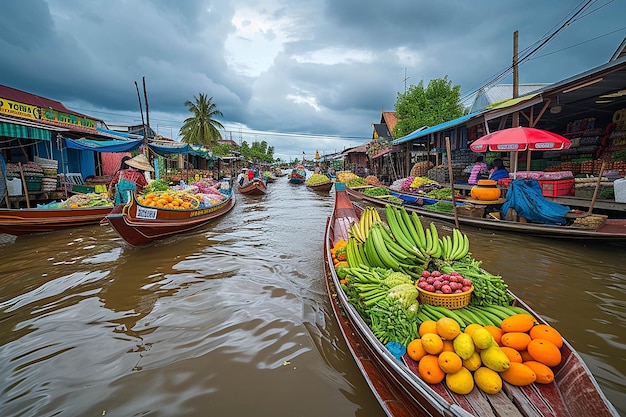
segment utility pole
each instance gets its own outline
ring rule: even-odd
[[[405,70],[404,85],[404,92],[406,95],[407,87],[407,80],[411,77],[407,77],[407,70],[405,66]]]

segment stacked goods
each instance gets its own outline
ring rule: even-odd
[[[191,194],[183,191],[169,190],[165,191],[157,191],[138,196],[137,199],[138,203],[144,206],[158,208],[181,209],[192,209],[200,207],[200,201]]]
[[[321,174],[314,174],[306,181],[306,185],[317,185],[324,184],[330,182],[330,180],[328,176]]]
[[[587,178],[575,178],[575,196],[581,198],[592,198],[598,182],[598,178],[589,177]],[[597,197],[601,199],[613,199],[614,197],[613,187],[614,183],[604,176],[600,180]]]
[[[351,172],[341,172],[337,173],[336,178],[338,182],[342,182],[347,184],[349,180],[358,177],[357,175]]]
[[[401,359],[428,384],[444,383],[452,392],[465,396],[477,388],[487,394],[496,394],[502,389],[503,381],[512,385],[549,384],[554,381],[554,367],[560,364],[563,341],[558,331],[548,325],[540,324],[523,308],[511,305],[513,299],[501,277],[485,271],[470,254],[468,236],[456,228],[449,234],[441,234],[434,224],[423,225],[417,213],[408,213],[404,208],[386,205],[386,223],[377,210],[369,205],[350,227],[347,240],[337,241],[331,251],[335,269],[348,299],[371,329],[376,338],[393,353],[399,344],[406,354]]]
[[[433,163],[429,161],[423,161],[413,164],[415,165],[411,168],[410,175],[411,176],[415,177],[420,176],[426,176],[429,170],[433,167]]]
[[[381,185],[380,181],[379,180],[376,176],[372,175],[368,175],[365,179],[366,183],[370,185]]]
[[[43,171],[44,177],[42,178],[42,182],[41,191],[52,191],[56,190],[57,186],[58,161],[51,159],[47,159],[36,156],[34,158],[34,162],[40,165]]]
[[[41,166],[33,162],[30,162],[22,165],[22,169],[26,183],[27,191],[40,191],[42,187],[42,180],[44,176],[43,170]]]
[[[113,205],[111,201],[108,200],[106,193],[88,193],[86,194],[77,194],[72,196],[66,200],[62,202],[57,205],[49,205],[45,208],[70,208],[74,209],[79,208],[104,207]]]

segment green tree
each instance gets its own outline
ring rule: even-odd
[[[268,145],[266,141],[256,142],[258,141],[253,142],[249,144],[244,140],[239,147],[239,152],[247,159],[251,160],[255,162],[263,162],[270,163],[274,162],[274,147]]]
[[[417,86],[411,85],[405,93],[398,93],[395,109],[399,121],[393,131],[394,138],[400,138],[424,126],[429,127],[460,117],[464,114],[464,109],[460,101],[460,86],[453,86],[447,76],[442,79],[434,79],[429,82],[426,89],[421,80]]]
[[[213,101],[213,97],[207,98],[207,95],[200,93],[198,97],[194,96],[194,102],[187,100],[184,104],[193,115],[185,120],[181,128],[179,133],[182,137],[182,142],[192,144],[203,145],[208,148],[212,148],[218,141],[221,136],[218,128],[224,129],[224,126],[214,118],[218,116],[223,116]]]

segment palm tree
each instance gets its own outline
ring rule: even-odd
[[[203,145],[209,148],[216,144],[221,136],[218,128],[224,129],[224,126],[218,121],[213,118],[217,116],[223,116],[212,101],[213,97],[207,98],[207,95],[200,93],[198,97],[194,96],[195,102],[188,100],[184,103],[193,116],[186,119],[179,132],[182,137],[182,142],[193,144]]]

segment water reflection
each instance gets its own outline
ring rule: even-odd
[[[380,416],[384,415],[356,366],[330,311],[323,281],[322,244],[324,224],[332,207],[334,191],[327,195],[312,192],[302,185],[291,185],[284,177],[269,185],[269,194],[257,197],[238,196],[232,212],[205,228],[145,247],[135,249],[125,244],[110,228],[97,226],[1,241],[4,262],[0,266],[0,379],[0,416],[100,415],[225,416],[252,414],[257,416],[294,415]],[[486,269],[504,276],[511,289],[562,331],[577,348],[607,394],[620,410],[625,410],[626,315],[623,259],[620,247],[561,242],[468,229],[474,254],[479,254]]]

